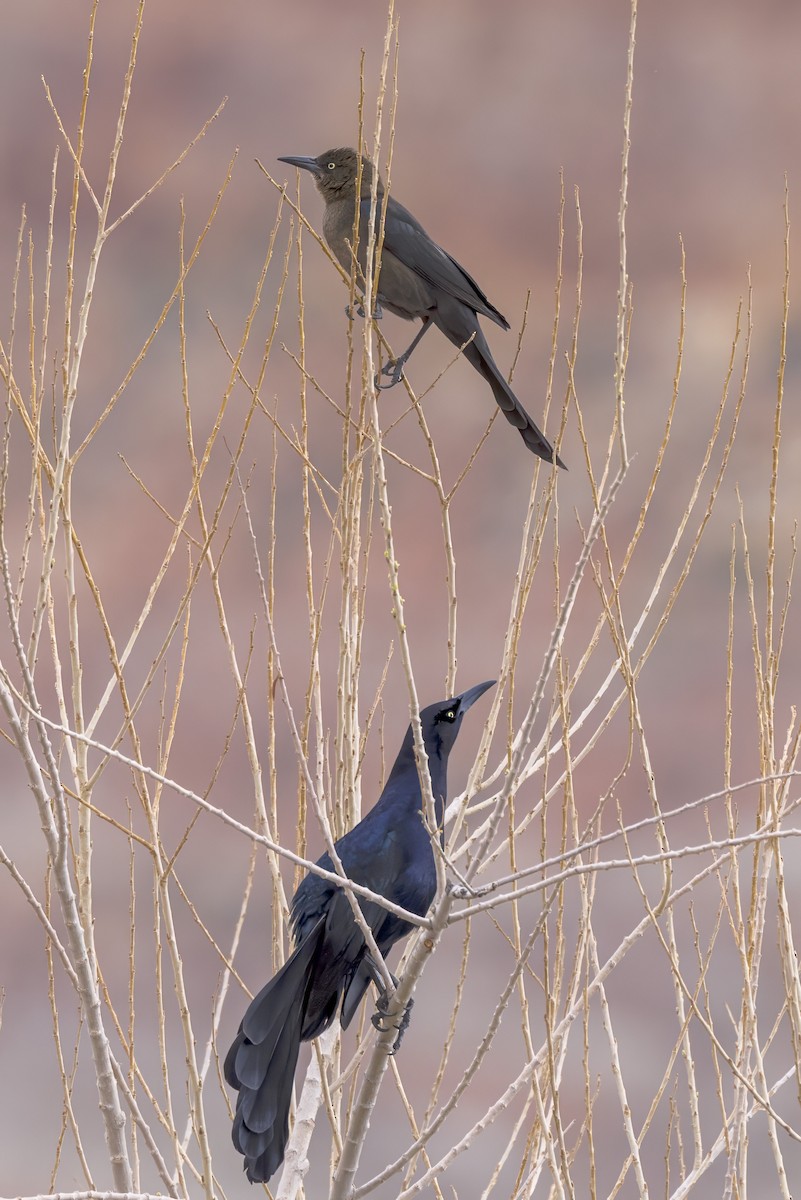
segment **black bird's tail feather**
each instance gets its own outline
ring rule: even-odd
[[[323,915],[276,975],[251,1001],[224,1062],[224,1075],[228,1084],[238,1091],[236,1111],[232,1132],[233,1143],[245,1159],[245,1168],[249,1182],[266,1182],[282,1163],[288,1136],[288,1125],[294,1076],[318,954],[324,936],[326,920]]]

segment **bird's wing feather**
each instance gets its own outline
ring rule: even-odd
[[[300,944],[319,920],[327,911],[332,897],[337,889],[335,885],[313,873],[309,873],[303,879],[291,901],[291,920],[296,944]],[[326,852],[318,861],[318,865],[329,871],[335,870],[332,861]]]
[[[387,204],[384,232],[384,249],[417,274],[433,288],[442,290],[475,311],[491,319],[504,328],[509,328],[508,321],[494,306],[476,282],[458,262],[431,239],[419,222],[402,204],[390,198]],[[366,224],[369,219],[370,200],[361,200],[361,218]]]

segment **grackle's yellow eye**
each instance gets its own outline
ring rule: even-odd
[[[329,170],[334,170],[336,165],[334,162],[329,162],[327,165]]]

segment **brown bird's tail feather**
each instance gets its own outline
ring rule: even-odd
[[[565,469],[565,465],[555,452],[551,444],[520,403],[495,363],[483,332],[475,315],[466,306],[441,302],[432,319],[451,342],[463,348],[464,357],[490,385],[496,402],[506,418],[520,433],[525,444],[532,452],[546,461]]]

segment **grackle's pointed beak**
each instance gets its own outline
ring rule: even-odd
[[[310,171],[315,176],[320,175],[322,170],[315,157],[301,156],[279,156],[277,160],[301,169]]]
[[[456,698],[459,702],[459,710],[462,714],[467,711],[479,697],[490,688],[498,681],[490,680],[479,684],[469,689]]]

